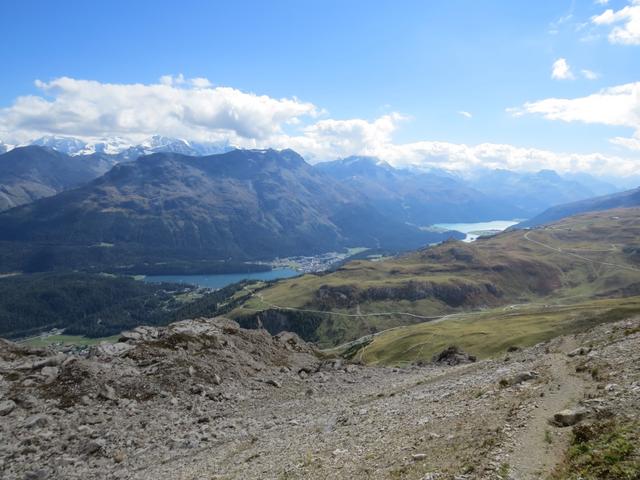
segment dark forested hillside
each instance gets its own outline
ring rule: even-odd
[[[0,278],[0,337],[8,338],[31,335],[54,328],[62,328],[69,334],[97,337],[113,335],[142,324],[161,325],[173,321],[201,316],[212,316],[225,311],[222,306],[241,286],[236,284],[213,292],[200,292],[194,287],[181,284],[151,284],[125,277],[106,275],[73,273],[49,274],[22,275]]]

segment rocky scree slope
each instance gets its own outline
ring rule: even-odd
[[[563,454],[579,433],[609,421],[634,427],[640,419],[640,319],[636,318],[594,328],[584,334],[558,338],[525,350],[512,349],[504,357],[452,366],[445,362],[403,368],[369,367],[345,363],[340,359],[320,360],[311,348],[294,335],[286,333],[273,337],[263,330],[245,331],[233,322],[220,318],[178,322],[165,328],[141,327],[123,334],[120,343],[95,347],[87,357],[80,358],[61,352],[31,349],[7,342],[0,343],[0,472],[5,479],[159,479],[272,479],[380,478],[429,479],[543,478],[567,466],[574,468],[576,458]],[[639,468],[637,442],[620,454],[616,467]]]

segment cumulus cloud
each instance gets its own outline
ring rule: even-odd
[[[590,95],[571,99],[559,98],[552,98],[525,103],[523,107],[515,111],[516,115],[529,114],[539,114],[550,120],[559,120],[567,122],[577,122],[631,127],[636,129],[640,127],[640,82],[636,82],[607,88]]]
[[[602,14],[592,17],[592,24],[598,25],[613,26],[608,36],[609,42],[614,44],[635,45],[640,45],[640,0],[632,0],[630,4],[617,11],[610,9],[605,10]]]
[[[392,134],[398,127],[399,122],[407,119],[397,114],[384,116],[370,122],[362,120],[324,120],[306,129],[304,135],[281,139],[287,145],[303,153],[308,160],[315,161],[331,159],[355,154],[378,157],[397,167],[409,167],[421,169],[438,168],[463,172],[479,168],[504,169],[523,171],[537,171],[541,169],[552,169],[562,172],[586,171],[596,174],[617,174],[622,176],[638,173],[640,169],[635,161],[630,159],[596,153],[590,154],[561,153],[532,148],[517,147],[512,145],[487,143],[476,145],[470,145],[433,141],[423,141],[400,144],[392,142]]]
[[[463,171],[480,167],[535,171],[544,168],[566,171],[584,171],[626,174],[638,171],[634,162],[627,159],[602,155],[567,154],[500,144],[467,145],[433,141],[396,143],[393,138],[400,125],[410,119],[399,113],[389,113],[371,120],[357,118],[345,119],[329,118],[324,110],[311,103],[301,101],[294,97],[279,99],[242,91],[229,87],[213,86],[207,78],[188,79],[179,75],[162,77],[156,84],[113,84],[62,77],[48,82],[35,82],[41,94],[18,97],[10,106],[0,109],[0,139],[13,144],[26,142],[40,136],[52,134],[75,137],[88,141],[117,137],[122,144],[133,144],[155,134],[199,141],[224,141],[243,148],[294,148],[312,163],[352,155],[376,156],[396,166],[433,167]],[[584,99],[551,99],[525,104],[516,114],[536,113],[557,120],[595,122],[637,127],[640,83],[605,90]],[[629,147],[636,139],[616,139],[617,144]]]
[[[473,115],[470,112],[466,111],[459,111],[458,114],[466,118],[472,118]]]
[[[552,69],[551,78],[559,80],[567,80],[574,79],[575,77],[568,63],[565,58],[559,58],[552,64]]]
[[[370,154],[377,156],[396,166],[409,166],[418,168],[431,167],[462,171],[466,171],[478,168],[505,169],[520,171],[537,171],[541,169],[552,169],[562,172],[571,172],[584,171],[593,173],[627,175],[638,173],[638,166],[631,160],[599,154],[587,154],[561,153],[538,149],[517,147],[512,145],[487,143],[473,146],[443,142],[424,141],[399,145],[389,144],[378,151],[370,152]]]
[[[635,131],[633,138],[617,137],[610,140],[614,143],[634,150],[640,150],[640,88],[640,81],[604,89],[590,95],[571,99],[559,98],[551,98],[538,101],[525,103],[522,108],[509,110],[516,116],[527,114],[536,114],[548,119],[569,122],[580,122],[590,124],[627,127]]]
[[[23,141],[44,134],[55,134],[94,138],[113,136],[143,137],[155,134],[183,137],[195,140],[216,140],[223,137],[239,141],[264,139],[279,133],[287,125],[295,122],[301,117],[315,117],[319,112],[315,105],[292,98],[278,99],[263,95],[248,93],[229,87],[212,87],[208,79],[200,78],[187,80],[181,75],[175,77],[165,76],[156,84],[113,84],[63,77],[47,82],[37,81],[36,86],[43,94],[18,97],[10,107],[0,109],[0,137]]]

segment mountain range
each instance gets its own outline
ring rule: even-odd
[[[372,157],[352,157],[311,165],[292,150],[233,150],[229,145],[200,144],[156,135],[134,147],[121,140],[90,144],[74,138],[49,136],[36,141],[37,145],[16,147],[0,155],[0,212],[0,240],[0,258],[6,268],[39,270],[62,266],[159,264],[162,260],[195,262],[240,262],[269,259],[280,256],[309,255],[356,246],[400,251],[419,247],[460,235],[430,229],[432,224],[470,222],[533,217],[552,205],[584,199],[615,191],[614,186],[586,175],[566,177],[547,170],[534,173],[479,169],[463,175],[442,170],[399,169]],[[218,150],[226,153],[202,154]]]
[[[65,154],[73,156],[78,155],[88,155],[99,153],[111,155],[120,161],[127,160],[133,160],[139,156],[162,152],[168,152],[194,156],[202,156],[229,151],[234,148],[227,142],[198,142],[158,135],[151,136],[138,144],[133,144],[129,141],[116,137],[94,142],[88,142],[72,137],[49,135],[37,139],[31,142],[32,145],[47,147]]]
[[[353,157],[316,164],[317,168],[349,188],[360,192],[382,212],[416,225],[423,226],[439,223],[477,222],[501,219],[529,218],[553,205],[587,198],[616,191],[616,187],[585,174],[580,179],[563,177],[554,171],[544,170],[537,172],[521,172],[481,169],[462,175],[440,170],[425,171],[394,168],[374,157]]]
[[[0,211],[31,202],[40,198],[51,196],[64,190],[86,183],[107,172],[117,162],[111,156],[101,154],[69,156],[54,150],[33,146],[27,146],[13,149],[6,153],[0,155]]]
[[[26,261],[33,255],[48,256],[43,261],[50,267],[87,265],[110,265],[144,260],[148,262],[219,260],[240,261],[273,258],[279,256],[308,255],[355,246],[399,250],[410,249],[449,238],[451,233],[425,232],[379,212],[360,195],[347,189],[305,162],[298,154],[290,150],[234,150],[227,153],[201,157],[193,157],[172,153],[158,153],[141,157],[137,161],[119,163],[107,173],[87,184],[0,214],[0,241],[5,242],[5,262]]]
[[[617,193],[559,205],[550,208],[538,215],[526,221],[520,223],[514,228],[524,228],[533,227],[549,223],[575,215],[588,212],[595,212],[617,208],[640,207],[640,187],[635,189]]]

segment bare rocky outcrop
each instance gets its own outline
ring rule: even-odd
[[[437,364],[446,365],[450,365],[450,366],[468,363],[476,362],[477,358],[464,352],[461,348],[455,345],[452,345],[433,357],[432,361]]]

